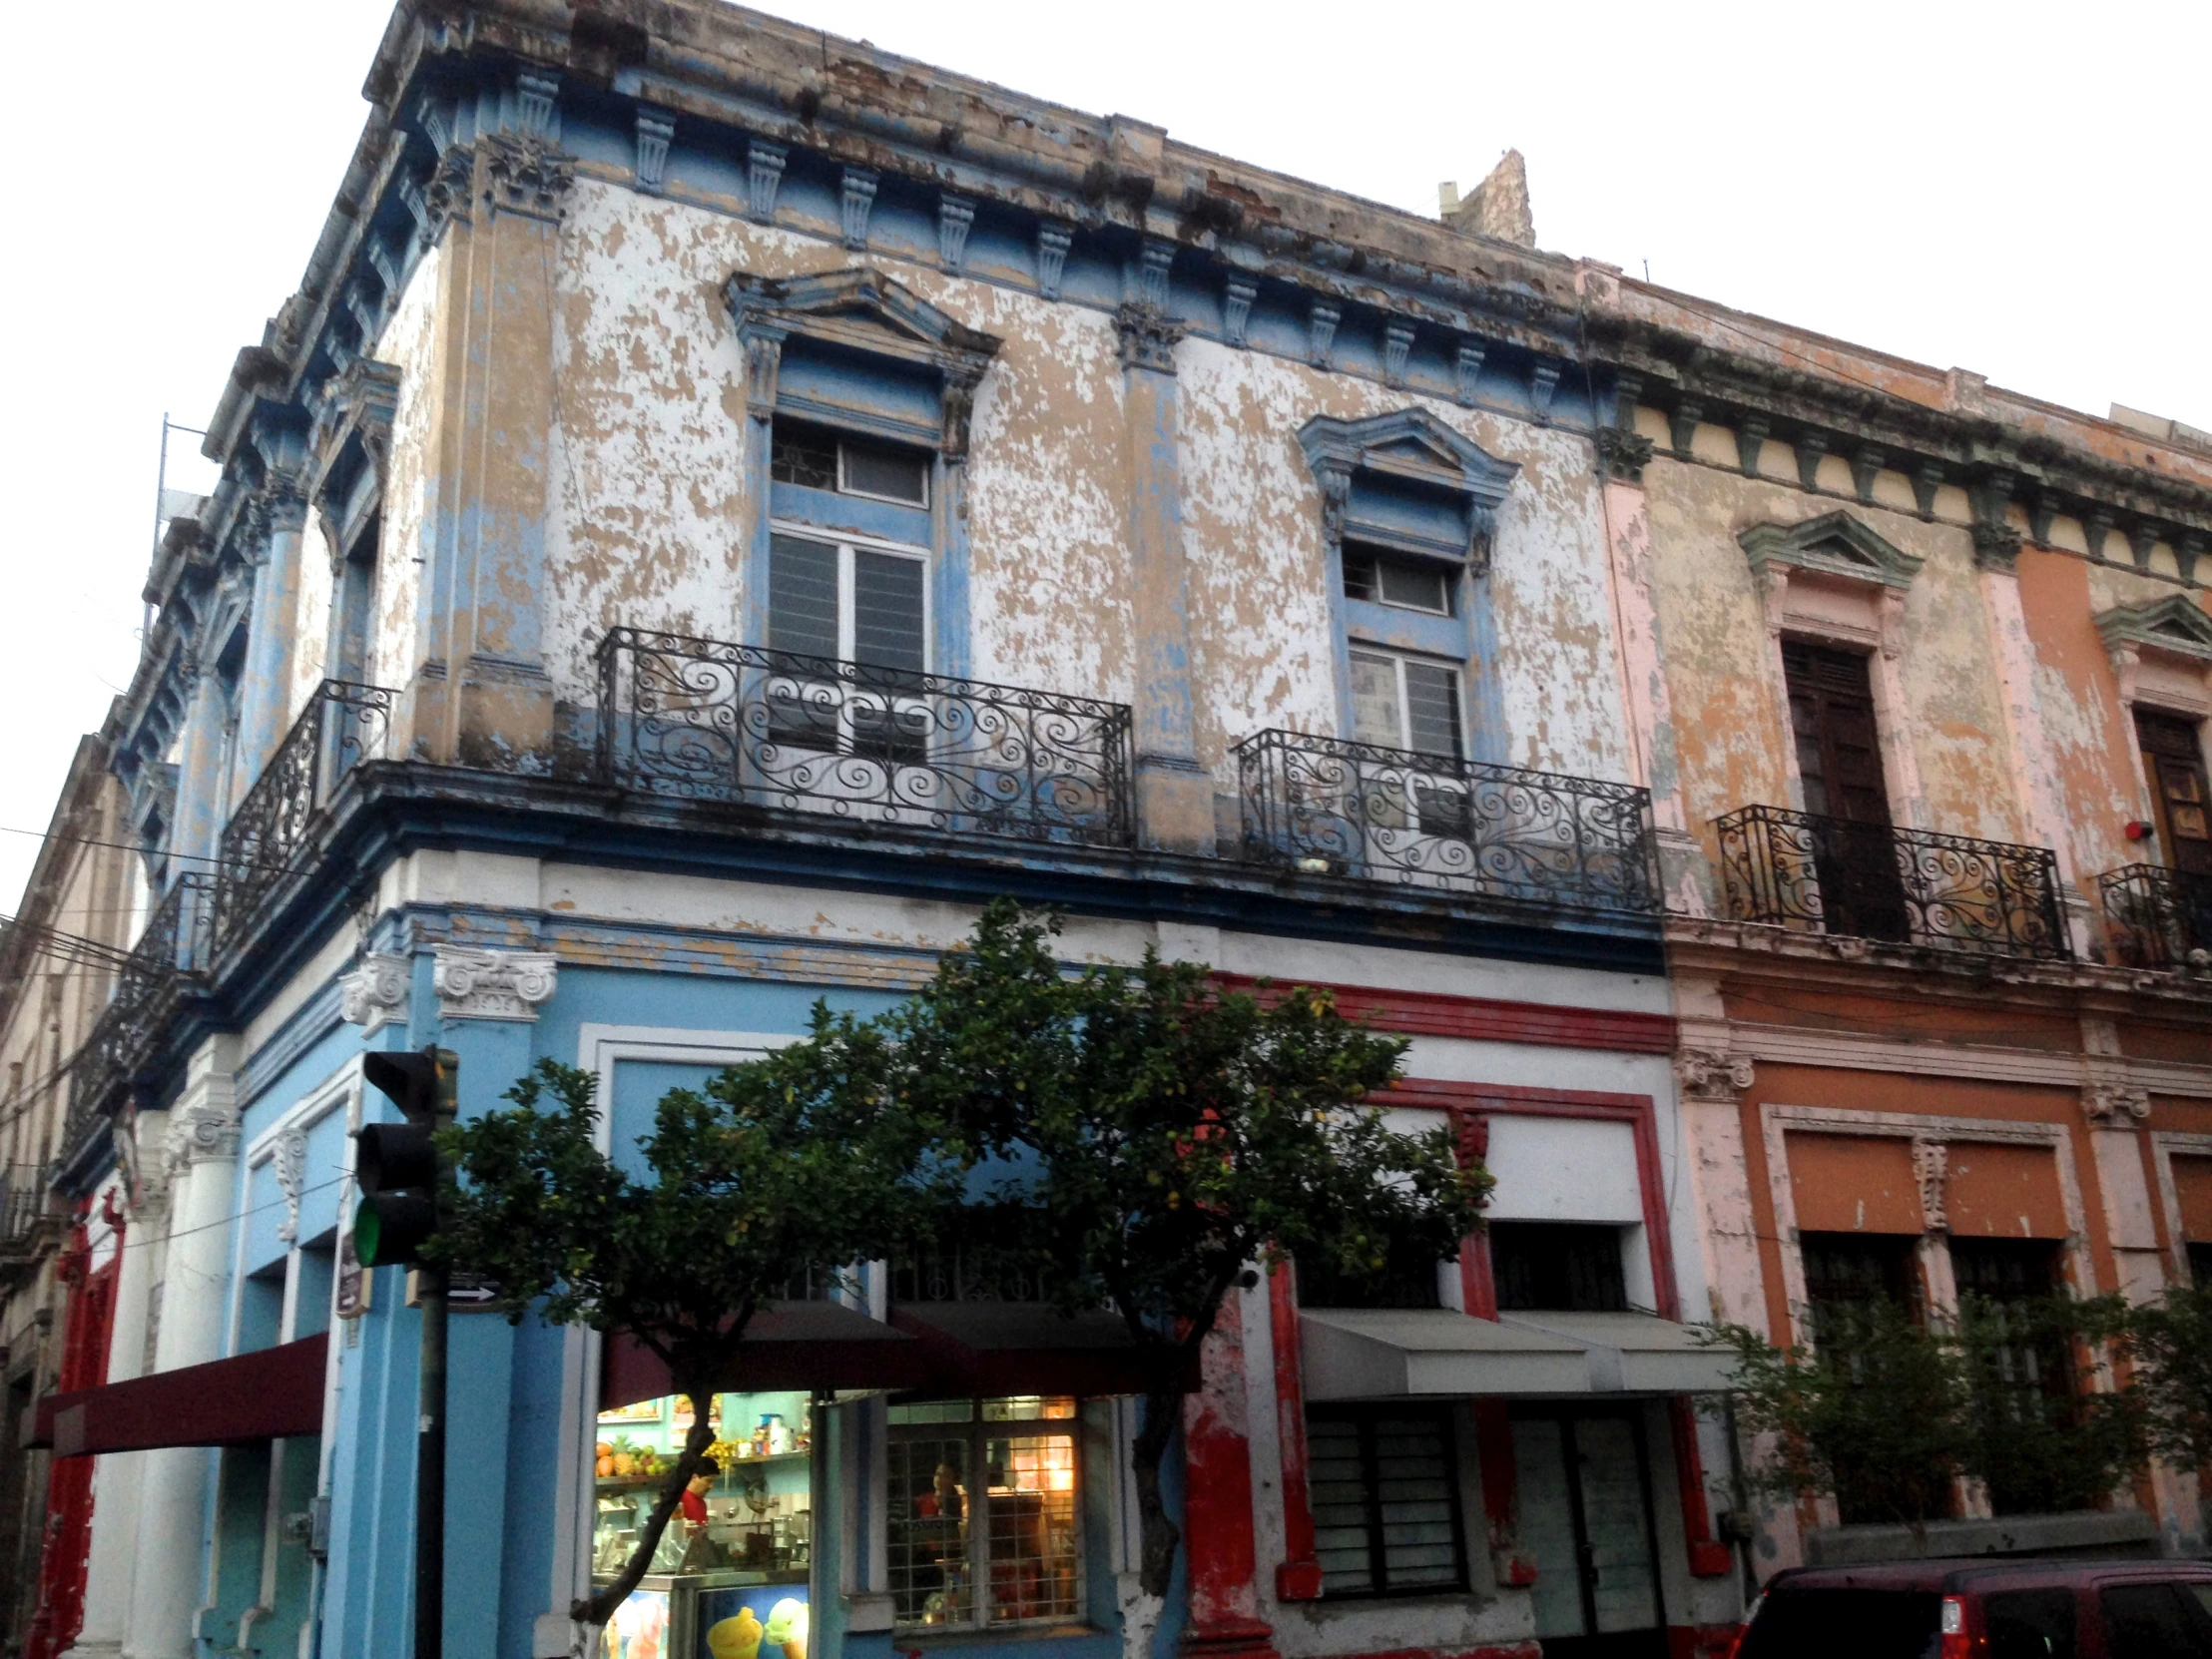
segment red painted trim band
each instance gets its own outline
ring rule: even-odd
[[[1229,990],[1247,992],[1268,1003],[1299,983],[1332,993],[1341,1013],[1399,1034],[1669,1055],[1676,1047],[1677,1023],[1671,1015],[1546,1004],[1300,980],[1275,980],[1265,987],[1251,975],[1215,974],[1215,980]]]

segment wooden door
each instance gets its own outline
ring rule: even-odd
[[[1897,845],[1890,831],[1889,800],[1866,657],[1798,642],[1785,642],[1784,661],[1793,733],[1807,813],[1828,822],[1816,825],[1810,838],[1824,924],[1831,933],[1900,940],[1910,934]]]
[[[2212,874],[2212,827],[2208,827],[2208,793],[2198,723],[2173,715],[2138,709],[2135,720],[2152,795],[2163,861],[2174,869],[2196,874]]]

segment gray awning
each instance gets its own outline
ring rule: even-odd
[[[1693,1328],[1641,1314],[1511,1313],[1494,1322],[1443,1310],[1302,1310],[1299,1315],[1306,1397],[1314,1401],[1418,1397],[1555,1396],[1632,1393],[1665,1394],[1719,1391],[1726,1388],[1733,1356],[1699,1346]]]
[[[1728,1349],[1703,1346],[1695,1327],[1639,1313],[1574,1313],[1542,1311],[1501,1314],[1500,1321],[1526,1330],[1578,1342],[1586,1348],[1592,1391],[1676,1394],[1727,1391],[1737,1360]]]
[[[1299,1316],[1306,1398],[1313,1401],[1491,1394],[1552,1394],[1590,1391],[1584,1346],[1572,1340],[1439,1310],[1302,1310]]]

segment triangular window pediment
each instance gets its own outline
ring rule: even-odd
[[[2212,662],[2212,616],[2186,594],[2175,594],[2165,599],[2136,606],[2115,607],[2098,615],[2095,620],[2099,632],[2111,650],[2152,648],[2203,662]]]
[[[1795,525],[1765,523],[1752,526],[1738,537],[1755,571],[1778,565],[1899,589],[1908,588],[1925,561],[1902,550],[1849,513],[1841,510]]]
[[[871,268],[854,268],[834,273],[781,279],[736,273],[726,284],[725,296],[741,338],[772,331],[780,337],[797,334],[852,348],[926,362],[972,380],[999,348],[1000,338],[965,325],[888,276]]]
[[[1299,441],[1324,495],[1324,537],[1334,545],[1348,536],[1427,556],[1465,559],[1478,574],[1485,565],[1496,513],[1519,469],[1516,463],[1501,461],[1424,409],[1407,408],[1357,421],[1317,415],[1299,430]]]

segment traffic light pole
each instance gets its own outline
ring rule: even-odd
[[[416,1476],[415,1587],[413,1659],[441,1659],[445,1517],[447,1359],[447,1272],[442,1265],[425,1265],[416,1271],[421,1318],[418,1438]]]
[[[363,1057],[363,1079],[398,1104],[406,1123],[368,1125],[357,1131],[354,1170],[359,1191],[354,1222],[355,1252],[365,1268],[414,1265],[415,1302],[421,1317],[416,1466],[413,1659],[442,1659],[448,1346],[448,1269],[423,1257],[448,1217],[454,1174],[436,1147],[436,1132],[453,1124],[457,1115],[457,1055],[434,1045],[416,1053],[374,1051]]]

